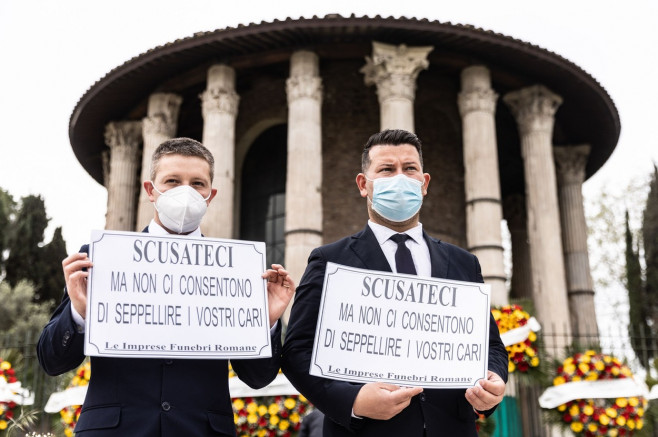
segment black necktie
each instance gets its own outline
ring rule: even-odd
[[[395,255],[396,269],[398,273],[403,273],[416,275],[416,271],[410,251],[405,243],[407,239],[412,238],[405,234],[395,234],[389,238],[398,245]]]

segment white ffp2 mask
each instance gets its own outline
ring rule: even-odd
[[[205,198],[196,190],[188,185],[181,185],[163,192],[159,191],[151,181],[155,191],[161,194],[156,200],[154,205],[157,211],[160,221],[164,227],[178,234],[191,232],[199,226],[207,208],[207,201],[210,197],[211,193]]]

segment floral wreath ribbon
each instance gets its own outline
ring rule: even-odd
[[[647,387],[643,382],[637,381],[631,377],[626,378],[589,381],[578,381],[568,382],[560,385],[547,388],[538,400],[541,408],[552,409],[573,400],[580,399],[611,398],[630,397],[641,396],[651,400]],[[654,394],[658,396],[658,391]]]
[[[531,317],[526,324],[522,326],[505,332],[500,334],[501,339],[505,347],[513,345],[518,343],[523,342],[529,337],[530,332],[538,332],[541,328],[539,322],[533,317]]]
[[[4,378],[0,378],[0,402],[13,402],[20,405],[32,405],[34,402],[34,394],[25,388],[21,388],[21,382],[8,383]]]

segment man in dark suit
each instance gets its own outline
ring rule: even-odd
[[[92,376],[75,432],[77,437],[130,436],[236,436],[234,419],[228,386],[228,360],[91,357]],[[142,183],[155,207],[154,217],[144,232],[159,235],[171,234],[201,236],[199,225],[208,205],[218,191],[212,187],[214,160],[210,152],[197,141],[187,138],[177,138],[163,142],[153,154],[151,164],[151,180]],[[88,270],[92,266],[86,245],[80,252],[69,256],[63,262],[66,289],[61,303],[42,333],[37,348],[39,361],[48,374],[57,375],[76,368],[84,359],[84,324]],[[268,280],[270,331],[272,338],[272,358],[259,359],[231,360],[232,367],[243,381],[253,388],[263,388],[275,378],[280,367],[281,347],[281,324],[277,322],[290,301],[295,289],[293,281],[281,265],[274,265],[262,275]]]
[[[495,321],[490,317],[488,376],[469,389],[427,389],[403,387],[386,383],[359,384],[311,376],[309,370],[325,271],[327,261],[358,268],[483,283],[479,262],[475,256],[460,248],[433,238],[425,233],[419,220],[419,213],[431,176],[423,171],[421,142],[414,134],[401,130],[386,130],[370,137],[365,146],[362,157],[362,173],[357,174],[356,181],[361,196],[367,199],[369,221],[365,229],[354,235],[315,249],[310,255],[307,268],[300,282],[291,312],[283,353],[283,371],[294,386],[325,414],[324,437],[345,436],[399,436],[410,437],[433,436],[477,436],[475,425],[476,411],[491,414],[504,395],[508,364],[508,355],[501,341]]]

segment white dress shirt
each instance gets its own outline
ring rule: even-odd
[[[431,262],[429,249],[427,243],[423,237],[422,225],[420,222],[418,225],[404,232],[404,233],[410,237],[405,243],[410,250],[416,271],[418,276],[431,277]],[[397,273],[395,259],[395,255],[397,248],[397,244],[389,238],[398,232],[386,227],[375,223],[369,220],[368,224],[373,232],[393,272]]]

